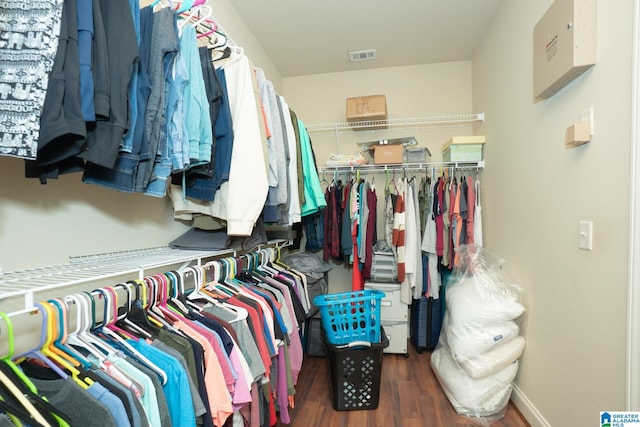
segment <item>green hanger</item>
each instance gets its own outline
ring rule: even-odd
[[[34,394],[37,394],[37,389],[31,381],[15,363],[11,360],[14,354],[15,346],[14,348],[14,343],[13,326],[11,320],[7,314],[3,312],[0,312],[0,316],[4,321],[6,325],[7,330],[8,346],[8,353],[4,357],[0,358],[4,363],[8,365],[25,384]]]

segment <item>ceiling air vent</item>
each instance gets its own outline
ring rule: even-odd
[[[369,60],[373,60],[377,58],[377,53],[376,49],[369,49],[371,50],[352,51],[348,52],[350,62]]]

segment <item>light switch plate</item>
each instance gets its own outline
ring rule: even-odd
[[[592,234],[593,234],[593,221],[579,221],[579,248],[586,250],[592,250],[593,248]]]

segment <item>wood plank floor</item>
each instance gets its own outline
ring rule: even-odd
[[[385,354],[383,360],[379,404],[376,410],[344,411],[334,411],[330,398],[328,365],[325,358],[305,356],[302,370],[296,387],[295,408],[290,410],[291,422],[290,427],[352,427],[357,426],[394,427],[467,427],[478,426],[467,418],[457,415],[441,388],[430,366],[430,352],[417,353],[413,346],[409,345],[409,357],[405,358],[401,355]],[[504,417],[491,425],[494,427],[528,427],[529,425],[510,402]],[[277,426],[285,426],[279,422]]]

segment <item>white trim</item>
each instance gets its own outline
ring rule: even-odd
[[[640,95],[640,0],[634,0],[633,37],[632,88],[631,123],[630,188],[630,212],[629,272],[627,312],[626,393],[625,410],[640,410],[640,361],[638,357],[640,353],[640,327],[638,327],[640,320],[640,292],[635,291],[640,287],[640,259],[636,255],[640,246],[640,229],[637,214],[640,203],[640,187],[637,183],[639,178],[638,167],[640,163],[640,150],[637,149],[639,141],[640,129],[640,121],[638,120]]]
[[[511,396],[511,400],[531,427],[551,427],[551,425],[543,416],[528,398],[518,387],[516,384],[513,384],[513,391]]]

